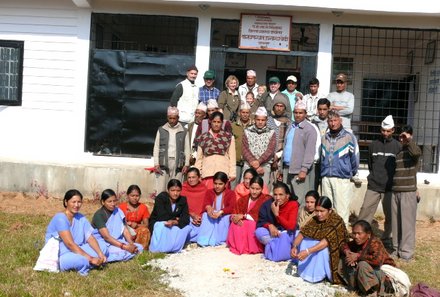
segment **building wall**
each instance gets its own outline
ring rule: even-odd
[[[208,69],[209,63],[211,18],[239,19],[242,12],[266,13],[292,15],[294,22],[319,24],[321,31],[317,75],[321,82],[321,90],[324,94],[330,91],[331,55],[332,28],[334,24],[387,26],[392,27],[410,27],[416,24],[420,28],[439,28],[437,15],[413,16],[409,23],[407,15],[379,15],[374,17],[374,24],[370,14],[351,14],[347,10],[339,17],[328,11],[312,11],[308,8],[281,5],[268,7],[263,1],[257,1],[258,5],[242,4],[233,8],[213,7],[201,11],[197,3],[186,2],[182,6],[164,1],[154,1],[155,3],[112,2],[101,0],[92,1],[92,8],[79,8],[70,0],[19,1],[3,0],[0,4],[0,39],[25,40],[23,91],[23,105],[15,107],[0,106],[0,161],[12,164],[20,163],[41,166],[76,166],[96,168],[108,167],[129,166],[141,174],[144,167],[153,166],[150,159],[135,159],[111,157],[97,157],[84,152],[85,123],[89,50],[90,19],[92,12],[193,16],[199,18],[198,44],[196,50],[196,63],[201,73]],[[49,187],[53,178],[63,178],[62,174],[55,174],[44,180]],[[422,175],[421,180],[428,178],[433,182],[438,179],[438,175]],[[11,184],[0,182],[0,189],[7,190]],[[43,179],[36,169],[35,176],[29,179]],[[19,186],[22,191],[30,181]],[[196,83],[202,85],[201,75]],[[27,170],[33,170],[31,165]]]

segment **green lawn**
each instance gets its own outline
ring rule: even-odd
[[[86,278],[75,272],[51,273],[32,271],[44,242],[44,236],[46,227],[50,221],[50,217],[41,215],[21,215],[4,213],[0,212],[0,296],[127,296],[180,296],[178,292],[171,290],[158,281],[163,272],[148,265],[143,265],[153,258],[165,256],[161,254],[153,254],[145,252],[129,262],[109,264],[101,270],[92,270]]]

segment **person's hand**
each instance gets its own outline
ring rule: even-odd
[[[345,263],[350,266],[354,266],[357,262],[359,255],[360,254],[349,251],[346,251],[345,254],[346,255],[345,259]]]
[[[171,227],[175,225],[175,220],[169,220],[164,223],[165,226],[170,228]]]
[[[271,210],[275,217],[279,216],[279,205],[277,201],[273,201],[275,202],[272,202],[271,206]]]
[[[233,182],[236,178],[235,176],[231,176],[229,179],[229,182]]]
[[[160,165],[155,165],[154,168],[154,172],[157,174],[163,175],[163,173],[160,167]]]
[[[132,228],[134,229],[138,227],[138,224],[135,222],[128,222],[127,224]]]
[[[188,170],[188,166],[185,166],[183,167],[181,172],[183,173],[181,174],[186,174]]]
[[[264,173],[264,168],[260,167],[259,166],[256,170],[259,175],[263,175]]]
[[[255,161],[250,162],[250,164],[254,169],[258,169],[256,168],[260,167],[260,164],[258,160],[253,160]]]
[[[235,214],[233,215],[232,216],[232,222],[236,224],[241,226],[242,224],[242,220],[244,216],[243,214]]]
[[[101,266],[103,262],[104,261],[100,258],[96,257],[92,257],[89,259],[89,263],[95,266]]]
[[[296,178],[296,181],[299,182],[304,182],[306,178],[307,173],[302,171],[300,171]]]
[[[279,237],[280,233],[280,231],[272,224],[270,224],[269,227],[269,232],[272,238],[273,237]]]
[[[191,217],[193,225],[198,226],[201,224],[201,216],[197,215],[191,215]]]
[[[298,250],[297,246],[293,246],[291,249],[291,250],[290,254],[292,258],[297,259],[298,259]]]
[[[309,255],[309,253],[307,249],[305,250],[300,251],[297,255],[297,259],[301,261],[305,260]]]
[[[278,171],[276,177],[277,181],[281,181],[279,182],[283,181],[283,174],[279,172]]]
[[[124,244],[123,246],[123,249],[131,253],[138,253],[138,249],[137,246],[132,243],[128,244]]]
[[[105,255],[101,253],[99,254],[98,255],[102,262],[100,263],[103,264],[107,262],[107,259]]]

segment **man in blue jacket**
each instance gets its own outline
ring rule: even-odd
[[[352,133],[344,129],[342,125],[342,119],[337,111],[333,110],[328,113],[328,125],[329,131],[323,136],[321,150],[321,166],[322,188],[322,195],[327,196],[331,199],[337,212],[343,219],[346,225],[349,226],[350,204],[352,195],[352,185],[349,179],[357,173],[359,165],[359,150],[356,138]]]

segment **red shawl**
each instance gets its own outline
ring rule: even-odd
[[[187,197],[187,201],[189,209],[189,213],[191,214],[195,214],[200,216],[205,210],[204,207],[204,201],[207,191],[208,191],[204,183],[200,182],[195,186],[194,187],[190,186],[187,182],[184,182],[182,186],[181,196]]]
[[[239,198],[235,205],[234,214],[249,214],[254,220],[256,223],[258,220],[259,212],[260,208],[264,202],[271,198],[271,196],[262,193],[257,199],[255,204],[252,208],[252,209],[248,210],[250,195],[246,196],[248,197]]]

